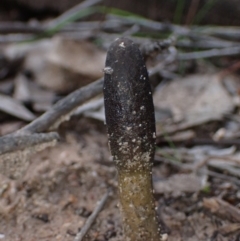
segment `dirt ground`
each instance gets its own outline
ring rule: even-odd
[[[31,163],[25,175],[18,181],[9,180],[5,177],[1,176],[0,223],[1,240],[12,241],[51,241],[55,240],[64,241],[73,241],[76,233],[81,229],[103,195],[111,188],[112,192],[105,206],[87,235],[84,240],[95,241],[124,241],[118,205],[117,184],[116,172],[111,160],[107,145],[107,139],[105,127],[102,123],[84,118],[75,119],[61,127],[61,141],[54,147],[45,150],[32,157]],[[231,217],[215,215],[203,206],[203,198],[207,198],[217,194],[229,197],[237,191],[237,187],[233,185],[221,186],[221,181],[216,178],[210,180],[210,190],[197,192],[182,192],[178,194],[156,194],[156,203],[162,226],[162,233],[168,233],[169,241],[176,240],[229,240],[240,240],[239,224],[231,222]],[[167,164],[162,163],[154,166],[153,178],[154,182],[158,180],[165,180],[167,176],[182,172]],[[240,201],[235,196],[233,202]]]
[[[119,217],[117,209],[116,186],[116,174],[113,165],[99,164],[103,161],[109,163],[109,153],[107,147],[107,139],[102,127],[89,123],[85,120],[75,123],[77,128],[73,130],[66,132],[60,142],[56,147],[45,150],[32,158],[32,162],[26,174],[21,181],[16,182],[5,179],[2,180],[1,219],[0,232],[5,235],[5,240],[72,240],[81,227],[85,224],[86,218],[90,215],[96,204],[109,187],[113,187],[114,193],[100,216],[97,220],[95,226],[89,234],[89,240],[105,240],[122,234],[119,227]]]
[[[155,108],[157,144],[153,168],[153,182],[154,192],[161,231],[169,241],[240,241],[240,74],[240,37],[238,1],[193,1],[146,1],[140,4],[136,1],[106,1],[101,4],[106,10],[94,6],[100,1],[83,1],[91,7],[76,6],[69,12],[68,7],[80,2],[75,0],[68,1],[64,0],[55,1],[0,0],[0,174],[0,241],[74,241],[75,237],[85,226],[88,219],[106,193],[110,193],[106,203],[82,241],[124,241],[119,205],[117,175],[108,147],[101,83],[107,50],[112,42],[118,37],[124,36],[129,37],[138,45],[144,56],[149,74]],[[13,181],[2,167],[7,163],[18,171],[25,166],[24,151],[36,151],[32,143],[21,148],[13,145],[8,152],[4,152],[4,141],[7,134],[12,133],[10,144],[14,143],[15,137],[21,135],[21,129],[30,141],[33,135],[48,135],[51,129],[61,136],[57,144],[31,156],[29,166],[20,178]],[[39,126],[25,130],[20,128],[31,125],[37,119]],[[121,9],[109,9],[107,4]],[[7,156],[11,162],[6,162],[2,156]],[[130,13],[118,11],[122,9],[134,12]],[[138,18],[137,14],[142,14],[146,18]],[[47,118],[40,119],[45,112]]]

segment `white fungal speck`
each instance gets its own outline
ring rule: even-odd
[[[137,139],[132,139],[132,142],[135,142],[136,140]]]
[[[126,127],[126,128],[128,131],[132,129],[132,127]]]
[[[124,42],[121,42],[119,45],[119,47],[125,48]]]
[[[161,240],[163,241],[167,241],[168,239],[168,234],[166,233],[161,235]],[[159,232],[161,231],[159,230],[158,230]]]
[[[103,70],[104,73],[107,74],[111,75],[113,73],[113,69],[110,67],[105,67]]]
[[[139,127],[143,126],[141,125],[143,124],[139,124]]]
[[[146,107],[142,106],[141,105],[140,110],[144,110],[144,108]]]
[[[136,111],[133,111],[132,114],[135,115],[136,113]]]
[[[157,133],[153,132],[153,138],[156,138],[156,134]]]
[[[152,94],[150,91],[149,94]]]

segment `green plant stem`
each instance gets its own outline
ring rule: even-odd
[[[202,8],[203,9],[200,9],[193,21],[193,24],[199,24],[206,15],[215,4],[218,1],[216,0],[208,0]]]
[[[182,17],[183,13],[184,6],[185,4],[185,0],[178,0],[177,3],[177,4],[174,15],[174,23],[180,24],[181,22]]]

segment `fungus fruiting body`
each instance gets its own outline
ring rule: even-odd
[[[104,95],[105,111],[110,150],[118,172],[119,194],[121,211],[123,219],[123,226],[125,235],[127,241],[157,241],[161,240],[159,227],[154,202],[152,182],[152,162],[154,154],[156,133],[155,135],[155,121],[151,87],[149,81],[148,73],[141,53],[136,44],[132,41],[126,38],[118,38],[110,47],[107,54],[104,82]]]

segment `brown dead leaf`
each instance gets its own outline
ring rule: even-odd
[[[11,115],[23,120],[28,121],[35,119],[35,117],[33,113],[31,112],[17,101],[10,97],[2,94],[0,94],[0,110]]]
[[[160,109],[165,108],[170,109],[173,115],[171,121],[171,125],[167,124],[157,124],[158,133],[163,129],[166,131],[172,131],[175,129],[183,129],[198,125],[215,120],[221,120],[224,115],[231,112],[234,108],[234,103],[227,91],[226,91],[218,77],[214,75],[197,75],[193,76],[187,77],[173,81],[163,88],[158,90],[154,95],[154,102],[156,107]]]
[[[232,205],[218,198],[206,198],[204,199],[203,200],[203,206],[208,209],[214,214],[221,217],[222,218],[230,220],[228,221],[240,222],[240,210]]]
[[[37,82],[42,86],[57,92],[65,93],[85,85],[101,77],[102,73],[101,71],[104,66],[106,54],[91,43],[84,41],[79,41],[58,37],[52,39],[48,45],[44,45],[32,50],[26,58],[25,67],[27,69],[33,73]]]
[[[26,102],[30,101],[30,92],[28,86],[28,81],[26,77],[23,75],[21,74],[16,77],[15,82],[14,94],[13,95],[14,99],[18,100],[22,102]]]
[[[240,224],[238,223],[231,223],[233,224],[226,225],[222,227],[220,227],[218,231],[224,236],[226,236],[230,234],[234,233],[240,230]]]
[[[186,192],[189,193],[193,192],[197,192],[202,189],[201,180],[201,178],[193,174],[177,174],[168,178],[167,180],[163,181],[154,182],[154,188],[156,193],[161,194],[171,194],[176,197],[182,194],[182,192]]]
[[[33,104],[33,109],[38,112],[43,112],[49,110],[51,107],[52,106],[55,95],[53,91],[40,87],[39,85],[34,82],[29,82],[28,88],[29,88],[31,95],[30,94],[30,99]]]
[[[31,103],[34,110],[38,112],[43,112],[48,110],[52,105],[55,94],[51,91],[41,87],[36,82],[30,81],[23,75],[22,76],[21,74],[16,77],[15,81],[14,98],[20,101],[25,102],[29,102]]]

